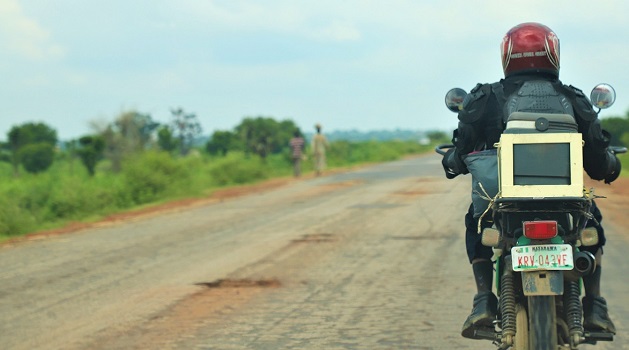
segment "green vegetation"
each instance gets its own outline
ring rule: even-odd
[[[629,155],[627,154],[621,154],[617,156],[620,159],[622,166],[621,176],[629,176]]]
[[[629,110],[624,117],[615,116],[601,119],[601,124],[603,129],[611,132],[611,145],[629,147]],[[621,161],[623,170],[621,175],[626,177],[629,172],[629,155],[625,154],[622,154],[617,156]]]
[[[127,111],[101,130],[64,144],[53,151],[49,143],[41,142],[42,137],[21,138],[15,137],[13,143],[3,144],[0,162],[0,240],[36,231],[61,227],[71,222],[89,222],[122,211],[184,198],[209,196],[216,189],[230,186],[255,183],[270,178],[292,176],[292,167],[288,141],[297,127],[291,120],[278,122],[268,117],[247,118],[232,131],[223,131],[205,145],[194,145],[192,140],[197,131],[193,115],[174,109],[173,114],[176,121],[191,124],[177,128],[170,125],[157,125],[148,115]],[[328,169],[367,163],[393,160],[409,154],[417,154],[431,150],[433,146],[412,141],[360,142],[336,141],[331,143],[328,153]],[[14,128],[14,135],[27,134],[24,130],[40,130],[43,134],[56,137],[56,133],[43,125],[25,124]],[[303,162],[303,173],[312,172],[312,161]]]
[[[7,136],[9,141],[6,148],[10,149],[11,157],[11,162],[13,166],[14,172],[17,176],[21,163],[25,170],[31,173],[36,173],[44,171],[50,167],[53,161],[54,155],[53,149],[57,142],[57,132],[43,123],[27,123],[20,126],[15,126],[9,131]]]
[[[167,124],[156,123],[150,115],[132,111],[123,112],[111,123],[96,129],[94,133],[58,145],[56,131],[42,123],[27,123],[13,127],[7,136],[8,143],[0,143],[0,227],[0,240],[34,231],[61,227],[71,222],[89,222],[117,212],[184,198],[209,196],[215,190],[223,187],[255,183],[266,179],[291,176],[292,168],[289,141],[295,131],[302,132],[292,120],[277,121],[270,117],[247,117],[232,130],[215,132],[209,140],[200,142],[201,127],[195,114],[179,108],[171,110],[172,120]],[[406,155],[423,153],[432,150],[435,144],[449,142],[448,134],[438,131],[429,132],[422,135],[411,134],[410,140],[396,140],[394,135],[402,135],[401,130],[393,133],[380,132],[371,134],[368,138],[358,138],[354,132],[352,140],[331,138],[327,156],[328,169],[399,159]],[[626,116],[602,119],[602,127],[613,132],[612,145],[629,145],[629,112]],[[313,170],[312,160],[302,162],[302,170],[305,175]],[[620,155],[625,175],[629,167],[629,155]]]

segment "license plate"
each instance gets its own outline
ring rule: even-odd
[[[511,250],[513,269],[515,271],[553,270],[570,270],[574,269],[573,262],[572,246],[567,244],[547,244],[543,245],[534,245],[513,247]]]

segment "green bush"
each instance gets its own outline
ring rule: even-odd
[[[93,220],[99,217],[141,205],[180,198],[206,195],[217,187],[251,183],[273,177],[292,175],[292,163],[288,151],[268,155],[264,161],[254,155],[247,156],[240,151],[229,152],[226,157],[203,155],[195,151],[184,157],[177,157],[165,152],[150,151],[138,154],[127,159],[122,165],[121,173],[110,172],[110,164],[107,160],[99,162],[92,177],[87,169],[68,157],[60,157],[46,171],[36,174],[23,173],[15,178],[11,164],[0,162],[0,176],[5,180],[0,183],[0,237],[23,234],[37,230],[59,227],[71,220]],[[328,169],[369,162],[393,160],[410,153],[418,153],[430,150],[432,146],[421,146],[414,142],[357,142],[337,141],[331,143],[327,153]],[[302,162],[302,173],[312,172],[312,158]]]
[[[54,148],[50,143],[40,143],[28,144],[22,147],[19,152],[19,158],[25,170],[31,173],[39,173],[45,171],[52,165],[54,158]]]
[[[404,155],[409,154],[424,152],[430,148],[429,146],[422,146],[416,142],[408,141],[397,141],[381,142],[373,141],[359,142],[338,141],[331,143],[327,155],[328,164],[330,167],[373,162],[389,161],[398,159]]]
[[[146,153],[133,157],[125,162],[123,166],[122,173],[126,183],[126,189],[129,193],[133,201],[137,204],[144,204],[159,199],[162,194],[166,192],[173,183],[186,181],[188,173],[183,168],[179,166],[174,158],[169,154],[165,152],[146,152]]]
[[[27,210],[25,210],[12,200],[10,200],[3,196],[0,199],[0,219],[0,237],[8,237],[21,235],[33,231],[38,227],[36,218]]]
[[[216,185],[221,186],[251,183],[260,180],[265,179],[269,177],[269,171],[268,166],[257,157],[251,157],[247,158],[241,155],[229,155],[226,157],[218,160],[213,164],[209,171],[209,174]]]

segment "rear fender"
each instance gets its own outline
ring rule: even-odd
[[[525,296],[542,296],[563,295],[564,291],[564,280],[562,271],[527,271],[521,273],[523,292]]]

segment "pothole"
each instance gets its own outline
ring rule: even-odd
[[[276,288],[281,286],[281,283],[276,279],[261,280],[241,279],[220,279],[213,282],[205,282],[197,283],[194,285],[203,286],[209,288]]]
[[[297,243],[316,243],[329,242],[333,242],[337,240],[334,236],[333,234],[327,233],[318,233],[314,234],[307,234],[305,235],[301,238],[292,240],[292,242]]]

